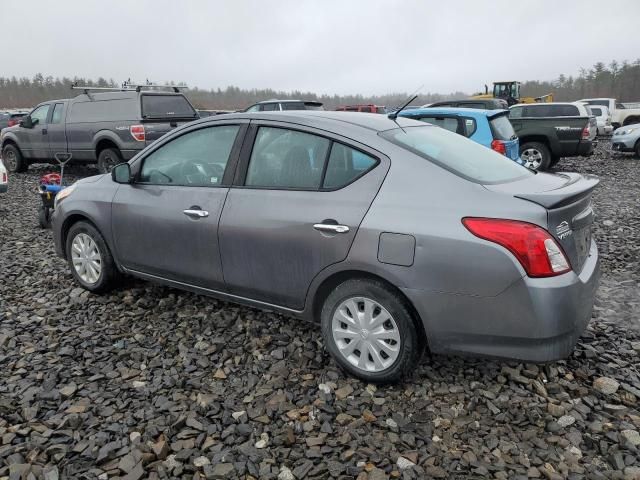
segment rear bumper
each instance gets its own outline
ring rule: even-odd
[[[587,140],[582,140],[578,146],[578,152],[577,152],[579,156],[589,156],[593,154],[595,145],[593,141]]]
[[[8,188],[8,184],[4,183],[2,184],[0,184],[0,193],[3,193],[7,192]]]
[[[534,278],[524,277],[495,297],[482,297],[431,292],[408,289],[402,290],[412,302],[423,320],[431,351],[435,353],[459,353],[513,359],[532,362],[547,362],[565,358],[571,354],[579,337],[585,329],[591,317],[595,293],[599,280],[599,259],[596,244],[592,242],[589,255],[579,275],[573,272],[550,278]]]

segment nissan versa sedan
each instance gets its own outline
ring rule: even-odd
[[[567,357],[589,321],[599,274],[598,251],[590,233],[594,217],[590,197],[599,180],[587,175],[534,173],[498,153],[450,131],[410,119],[350,112],[292,111],[287,112],[241,113],[207,118],[179,127],[110,173],[80,180],[57,194],[53,225],[57,253],[67,260],[76,283],[96,294],[114,287],[123,273],[182,289],[276,311],[319,323],[328,351],[344,370],[368,382],[391,382],[412,371],[425,347],[434,353],[462,353],[543,362]]]

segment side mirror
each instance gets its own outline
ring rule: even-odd
[[[131,170],[129,163],[121,163],[112,168],[111,172],[112,180],[117,183],[122,184],[128,184],[132,183]]]
[[[34,124],[32,118],[31,119],[30,115],[26,115],[21,121],[20,119],[19,125],[24,128],[33,128]]]

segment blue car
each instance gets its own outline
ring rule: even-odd
[[[519,154],[519,140],[508,118],[509,110],[486,110],[482,109],[441,107],[443,108],[426,108],[414,109],[400,112],[399,116],[415,119],[429,123],[459,134],[506,156],[519,164],[524,165]]]

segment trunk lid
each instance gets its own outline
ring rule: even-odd
[[[594,176],[575,173],[560,173],[556,174],[538,173],[536,176],[503,184],[489,185],[484,186],[489,190],[501,193],[510,194],[517,198],[527,200],[542,206],[547,210],[547,229],[562,247],[573,269],[577,274],[581,271],[590,249],[592,234],[592,225],[595,219],[592,204],[592,192],[599,182],[598,178]]]

